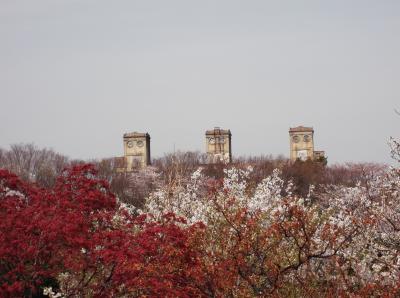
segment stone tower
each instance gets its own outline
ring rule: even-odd
[[[136,168],[141,168],[145,167],[151,163],[150,154],[150,135],[147,133],[142,133],[135,132],[131,133],[126,133],[123,135],[124,149],[124,154],[126,166],[126,171],[131,171]]]
[[[314,131],[312,127],[308,127],[299,126],[289,129],[290,141],[290,160],[293,161],[299,159],[303,161],[309,159],[313,160],[314,152]]]
[[[206,130],[206,150],[208,157],[208,163],[217,163],[219,162],[228,163],[232,162],[231,131],[227,130],[220,129],[219,127],[216,127],[212,130]]]
[[[289,128],[290,144],[290,160],[293,161],[300,160],[305,161],[309,159],[312,160],[320,161],[325,159],[325,151],[314,151],[314,131],[312,127],[297,126],[299,127]]]

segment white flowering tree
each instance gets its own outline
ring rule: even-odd
[[[194,172],[188,184],[175,187],[162,187],[147,198],[143,212],[150,213],[157,217],[167,212],[172,212],[187,219],[189,225],[200,221],[206,225],[203,242],[198,248],[202,250],[204,267],[209,277],[209,294],[226,295],[227,288],[230,295],[239,296],[270,295],[310,295],[321,293],[328,295],[364,295],[396,293],[399,280],[400,224],[400,172],[398,168],[392,168],[377,175],[372,176],[353,187],[330,185],[318,188],[320,192],[316,193],[314,187],[310,187],[308,197],[299,197],[292,194],[293,184],[282,179],[280,170],[275,170],[257,185],[252,186],[251,168],[239,169],[233,167],[224,170],[224,179],[211,179],[203,176],[201,168]],[[391,154],[398,159],[400,150],[397,142],[393,141]]]

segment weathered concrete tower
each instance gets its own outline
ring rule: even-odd
[[[312,127],[297,126],[299,127],[289,128],[290,144],[290,160],[293,161],[300,160],[305,161],[309,159],[312,160],[320,160],[325,158],[325,151],[314,151],[314,131]]]
[[[290,161],[294,161],[298,159],[304,161],[308,159],[313,159],[314,151],[314,131],[312,127],[308,127],[299,126],[289,129],[290,141]]]
[[[131,171],[136,168],[141,168],[145,167],[151,163],[150,148],[150,135],[147,133],[142,133],[135,132],[131,133],[126,133],[123,135],[124,149],[124,154],[126,167],[126,171]]]
[[[224,130],[216,126],[213,130],[206,130],[206,150],[208,157],[208,163],[217,163],[219,162],[228,163],[232,162],[232,154],[231,137],[232,135],[230,130]]]

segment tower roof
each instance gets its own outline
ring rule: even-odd
[[[125,138],[138,137],[143,137],[150,138],[150,135],[147,133],[132,132],[130,133],[126,133],[122,136]]]
[[[227,130],[222,129],[218,127],[216,127],[212,130],[208,130],[206,131],[206,135],[224,135],[222,134],[227,135],[225,134],[231,135],[231,131],[229,129]]]
[[[290,127],[289,132],[314,132],[313,127],[306,127],[302,126],[299,126],[291,128]]]

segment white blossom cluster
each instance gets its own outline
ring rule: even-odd
[[[45,296],[49,296],[51,298],[61,298],[65,297],[62,293],[58,293],[53,291],[52,287],[47,287],[43,289],[43,295]]]
[[[28,202],[28,197],[23,193],[17,190],[13,190],[7,187],[6,186],[2,192],[0,192],[0,199],[4,198],[8,198],[13,197],[11,198],[17,199],[17,198],[22,201],[27,202]]]
[[[168,186],[161,188],[155,192],[151,193],[147,199],[143,212],[152,214],[157,218],[169,211],[181,216],[185,216],[189,224],[199,222],[208,223],[210,217],[214,217],[218,206],[226,207],[228,205],[237,208],[245,208],[252,212],[259,211],[264,212],[275,207],[279,208],[279,202],[284,185],[284,181],[280,178],[281,171],[277,169],[269,176],[260,182],[252,193],[249,193],[248,184],[252,168],[250,167],[244,170],[235,168],[224,169],[225,178],[224,176],[222,187],[218,189],[216,193],[210,196],[207,191],[207,180],[202,173],[201,167],[193,173],[189,183],[184,187],[169,188]],[[291,182],[285,190],[290,193],[292,186]]]
[[[189,183],[185,186],[173,187],[163,186],[147,198],[143,212],[153,214],[156,218],[167,212],[172,212],[187,219],[188,225],[200,221],[206,224],[216,223],[216,218],[220,216],[218,208],[237,210],[244,207],[250,214],[257,212],[265,214],[265,225],[271,224],[270,219],[275,213],[284,216],[290,206],[299,206],[313,216],[311,221],[319,224],[314,232],[311,249],[318,250],[324,243],[328,227],[332,234],[336,233],[336,244],[325,249],[324,254],[338,254],[351,261],[347,266],[355,272],[355,276],[360,276],[372,283],[383,278],[389,283],[393,282],[400,274],[400,169],[393,168],[379,175],[372,177],[364,184],[359,183],[354,187],[347,187],[340,185],[329,185],[316,193],[315,186],[310,186],[309,193],[305,198],[297,197],[292,195],[293,183],[284,181],[280,176],[282,171],[275,169],[271,174],[254,187],[249,187],[252,170],[251,166],[245,170],[232,167],[223,171],[225,175],[221,186],[216,188],[215,192],[210,195],[207,189],[209,181],[202,173],[201,168],[194,172]],[[313,196],[318,196],[319,203],[310,203]]]
[[[163,214],[171,212],[178,216],[182,216],[186,218],[189,224],[197,222],[207,222],[207,215],[210,211],[210,205],[206,196],[202,194],[206,182],[202,173],[202,169],[200,168],[193,173],[189,182],[186,186],[177,186],[171,187],[165,186],[154,192],[147,198],[144,210],[141,211],[144,213],[149,213],[159,219]]]
[[[359,184],[355,187],[329,186],[324,196],[329,206],[326,210],[329,214],[329,223],[343,229],[347,235],[352,235],[351,245],[344,247],[341,252],[348,259],[353,259],[352,267],[356,273],[371,282],[380,281],[384,278],[384,282],[391,283],[397,281],[400,272],[400,173],[398,169],[392,168],[386,172],[369,180],[365,185]]]
[[[281,174],[281,170],[275,169],[272,174],[261,181],[257,186],[254,194],[251,198],[248,204],[249,209],[252,211],[258,210],[263,211],[267,211],[271,207],[279,207],[279,203],[282,197],[281,195],[284,185],[284,181],[278,176]],[[290,182],[286,190],[290,193],[291,184]]]

